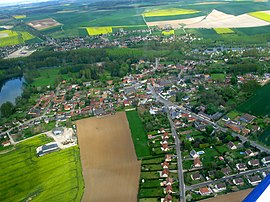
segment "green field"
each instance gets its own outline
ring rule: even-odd
[[[268,127],[267,127],[261,135],[260,134],[258,138],[259,140],[259,141],[268,146],[270,146],[270,126]]]
[[[259,12],[261,11],[257,12],[253,12],[248,14],[250,15],[257,18],[265,21],[270,22],[270,14],[263,12]]]
[[[3,30],[1,31],[0,32],[0,47],[3,46],[7,46],[21,44],[28,40],[35,38],[30,33],[23,31],[4,30]]]
[[[151,155],[147,144],[147,137],[142,123],[140,119],[137,111],[127,111],[126,113],[129,124],[130,129],[132,134],[132,137],[136,152],[138,158],[140,158]]]
[[[268,84],[257,90],[257,91],[254,96],[253,96],[245,102],[238,107],[238,110],[242,112],[250,113],[257,116],[262,116],[269,115],[270,113],[270,104],[269,106],[270,100],[270,84]]]
[[[0,189],[1,194],[0,199],[1,202],[19,201],[52,201],[56,202],[61,201],[80,201],[83,193],[84,184],[81,169],[81,164],[80,160],[79,149],[77,146],[49,154],[42,157],[37,157],[35,149],[39,146],[52,141],[52,140],[43,135],[31,139],[17,145],[15,150],[5,154],[1,154],[0,163],[0,176],[1,180]]]
[[[212,81],[213,80],[221,82],[224,82],[226,77],[226,75],[224,74],[211,74]]]
[[[229,28],[228,28],[214,28],[214,29],[217,33],[218,34],[230,34],[235,32],[231,29]]]

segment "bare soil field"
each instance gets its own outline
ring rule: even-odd
[[[83,175],[85,183],[85,188],[82,202],[106,202],[110,201],[127,202],[137,202],[137,195],[139,186],[140,170],[140,163],[137,159],[128,123],[125,112],[121,112],[110,116],[95,118],[90,118],[77,121],[78,138],[80,147]]]
[[[253,190],[251,189],[246,189],[248,190],[244,190],[228,194],[220,196],[217,196],[217,197],[206,200],[201,201],[203,202],[222,202],[226,201],[233,202],[240,202]]]
[[[254,17],[249,15],[250,14],[244,14],[236,16],[224,13],[217,10],[213,10],[208,16],[201,16],[193,18],[184,19],[178,20],[160,21],[154,22],[147,22],[148,27],[149,26],[157,26],[162,28],[170,24],[172,28],[180,28],[183,24],[185,28],[204,28],[208,29],[215,28],[235,28],[256,27],[265,26],[270,25],[270,23],[260,19]]]
[[[62,25],[62,24],[51,18],[47,18],[47,19],[38,20],[29,22],[28,25],[38,30],[42,30],[53,27],[57,26]]]

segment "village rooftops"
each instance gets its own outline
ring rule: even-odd
[[[260,164],[258,159],[253,159],[249,161],[248,160],[248,164],[251,166],[259,166]]]

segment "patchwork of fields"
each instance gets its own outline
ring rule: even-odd
[[[0,154],[0,179],[1,177],[0,190],[1,193],[0,198],[0,202],[11,201],[36,201],[80,201],[83,193],[83,180],[81,170],[81,165],[79,151],[79,147],[73,147],[46,155],[42,157],[37,157],[36,152],[37,147],[52,141],[52,140],[43,135],[31,139],[17,145],[16,144],[16,149],[5,154]]]
[[[20,44],[25,43],[25,41],[29,40],[34,38],[34,36],[27,32],[16,31],[10,30],[4,30],[0,31],[0,47],[2,46],[6,46]]]

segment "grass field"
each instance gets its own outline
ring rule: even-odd
[[[136,152],[138,158],[139,158],[151,155],[149,149],[147,145],[147,137],[142,123],[140,119],[137,111],[128,111],[126,113],[129,124],[130,129],[132,134],[132,137]]]
[[[167,35],[174,35],[175,31],[174,30],[171,30],[167,31],[162,31],[162,35],[166,36]]]
[[[18,19],[22,19],[26,18],[26,15],[15,15],[11,17],[14,17],[12,18]]]
[[[242,112],[250,113],[257,116],[262,116],[269,115],[270,113],[270,104],[269,106],[270,100],[270,84],[268,84],[257,90],[257,91],[254,96],[253,96],[245,102],[238,107],[238,110]]]
[[[112,33],[112,27],[89,27],[87,28],[86,28],[89,35],[96,35],[105,34]]]
[[[222,82],[225,81],[226,75],[224,74],[211,74],[212,81],[213,80]]]
[[[258,137],[259,141],[268,146],[270,146],[270,126],[266,128],[262,134]]]
[[[229,28],[228,28],[214,28],[214,30],[215,30],[217,34],[230,34],[235,32],[231,29]]]
[[[6,154],[2,154],[0,160],[0,176],[1,180],[0,189],[1,194],[0,197],[0,201],[4,202],[7,201],[29,201],[31,197],[31,201],[80,201],[83,193],[83,189],[84,185],[81,170],[80,156],[78,147],[74,147],[49,154],[42,157],[37,157],[35,149],[39,146],[52,141],[44,135],[26,141],[17,145],[16,144],[16,149]]]
[[[248,14],[250,15],[257,18],[265,21],[270,22],[270,14],[263,12],[257,11],[259,12],[252,12]]]
[[[149,17],[162,16],[166,16],[181,15],[192,14],[200,12],[201,11],[187,9],[171,8],[167,9],[164,9],[148,11],[144,12],[143,15],[145,17]]]

